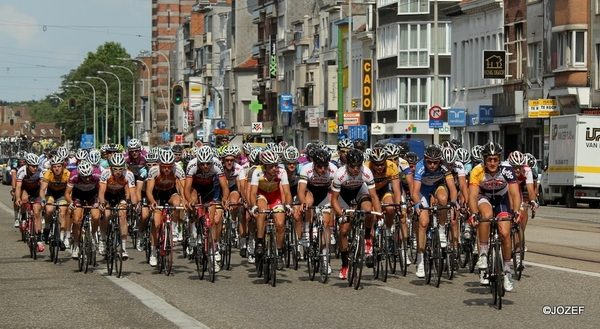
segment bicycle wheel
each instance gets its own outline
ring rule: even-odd
[[[408,238],[405,236],[400,227],[398,227],[398,228],[400,232],[398,246],[399,261],[401,274],[405,277],[407,273],[408,263],[409,252],[410,246],[408,246]]]
[[[389,250],[388,241],[387,229],[385,227],[380,235],[379,244],[380,247],[379,256],[382,259],[378,262],[381,264],[381,268],[379,269],[382,282],[387,282],[388,266],[388,259],[391,259]]]
[[[197,230],[197,243],[195,248],[194,246],[194,257],[196,265],[197,272],[200,280],[203,280],[206,268],[204,264],[206,259],[205,256],[205,246],[204,242],[205,240],[203,231],[203,227],[201,224],[202,218],[200,218],[195,225]]]
[[[85,237],[86,233],[83,227],[82,225],[82,227],[78,241],[80,249],[79,253],[78,262],[78,268],[81,273],[84,269],[85,264],[87,264],[87,258],[85,242]]]
[[[267,232],[264,239],[265,243],[263,247],[264,252],[262,257],[263,269],[263,276],[264,274],[263,280],[266,285],[269,281],[271,273],[271,265],[272,267],[270,256],[271,258],[270,251],[270,236],[272,233]]]
[[[298,245],[298,238],[295,223],[292,218],[290,233],[290,238],[288,242],[288,246],[290,263],[291,267],[295,270],[297,270],[299,264],[298,260],[299,256]]]
[[[37,238],[35,224],[35,220],[30,220],[29,231],[30,239],[29,237],[30,243],[30,251],[31,255],[34,260],[37,260]]]
[[[183,221],[182,228],[182,232],[181,233],[183,237],[183,239],[181,243],[182,249],[182,254],[184,259],[188,257],[188,251],[189,241],[190,235],[188,227],[188,221],[184,220]]]
[[[433,285],[438,288],[441,280],[441,275],[443,270],[443,266],[444,260],[439,236],[439,232],[437,228],[434,228],[432,236],[432,261],[433,259],[432,268]]]
[[[455,267],[455,263],[456,259],[454,257],[453,239],[453,235],[452,224],[448,223],[446,226],[447,244],[446,248],[444,248],[445,252],[445,266],[447,278],[448,280],[452,280],[454,275]],[[448,217],[448,221],[450,220]]]
[[[512,224],[515,225],[520,225],[515,228],[511,230],[512,253],[513,265],[513,270],[515,274],[515,279],[520,280],[524,268],[523,264],[525,252],[524,254],[524,234],[521,233],[520,224]],[[519,237],[519,242],[515,242],[517,234]]]
[[[364,263],[365,253],[365,242],[364,238],[360,238],[360,237],[364,236],[364,231],[363,233],[362,229],[359,235],[359,240],[357,251],[357,256],[355,260],[355,266],[356,270],[355,272],[356,274],[354,280],[354,289],[357,290],[360,286],[360,284],[362,273]]]
[[[407,244],[407,249],[409,252],[408,256],[411,260],[413,264],[416,264],[417,253],[416,246],[416,233],[413,233],[414,228],[417,227],[418,229],[418,218],[416,219],[416,215],[413,214],[410,219],[407,219],[407,231],[408,235]]]
[[[226,270],[230,270],[231,266],[231,258],[233,242],[233,229],[232,222],[229,218],[227,221],[225,234],[224,237],[224,241],[222,251],[223,251],[222,260],[222,267]]]
[[[213,236],[210,226],[207,231],[206,245],[207,257],[207,262],[208,278],[210,282],[215,282],[216,267],[215,252],[215,248]]]
[[[276,275],[277,271],[278,257],[281,257],[281,255],[278,255],[277,249],[276,236],[275,232],[272,232],[272,234],[270,234],[270,243],[271,262],[270,266],[271,266],[270,270],[271,270],[270,276],[271,286],[274,287],[276,286]]]
[[[501,256],[500,247],[498,244],[497,248],[496,257],[496,283],[497,281],[496,289],[496,293],[498,296],[498,301],[497,306],[499,310],[502,309],[502,298],[504,295],[504,287],[503,283],[504,279],[503,262],[503,260]]]
[[[320,262],[321,283],[326,283],[328,279],[330,264],[330,254],[329,250],[330,246],[330,237],[327,233],[322,227],[323,248],[321,248],[320,257],[319,256]]]
[[[319,252],[318,251],[318,237],[315,237],[311,232],[309,235],[309,245],[308,250],[307,265],[309,273],[309,277],[311,281],[314,281],[315,276],[317,272],[317,268],[318,256]],[[310,224],[310,233],[313,229],[313,224]],[[313,221],[314,222],[317,220]]]
[[[85,233],[84,239],[83,250],[79,251],[83,253],[84,257],[84,273],[87,273],[90,265],[92,261],[92,248],[93,250],[92,241],[92,235],[90,231],[86,228],[86,229],[81,231]]]
[[[430,236],[431,231],[428,231],[427,234],[426,245],[424,251],[424,264],[425,278],[425,282],[427,285],[430,284],[432,275],[433,260],[432,251],[432,240]]]
[[[122,231],[118,222],[114,227],[114,247],[113,249],[114,255],[113,259],[115,263],[116,278],[120,278],[122,274],[123,251]]]
[[[51,248],[51,258],[55,265],[56,264],[58,260],[59,247],[60,241],[60,225],[57,218],[54,218],[53,221],[52,225],[51,232],[52,239],[50,244]]]
[[[112,275],[114,266],[114,261],[113,261],[115,254],[113,251],[114,245],[114,231],[109,224],[108,232],[106,240],[106,254],[107,270],[109,275]]]
[[[165,264],[164,263],[165,270],[165,276],[169,276],[171,272],[173,263],[173,252],[174,254],[173,245],[173,238],[172,225],[168,224],[169,225],[165,225],[165,246],[164,244],[165,252],[165,258],[164,256]]]
[[[358,249],[358,242],[356,238],[352,235],[353,236],[349,236],[349,241],[351,241],[351,244],[349,245],[348,254],[348,270],[347,275],[348,285],[350,288],[353,284],[356,276],[356,265],[354,260],[358,257],[357,253]]]
[[[372,239],[371,237],[372,245],[372,250],[371,254],[373,267],[372,266],[374,278],[372,279],[377,280],[379,277],[381,264],[380,249],[380,242],[381,232],[377,233],[377,231]]]
[[[152,227],[154,226],[153,217],[151,216],[147,219],[146,224],[146,228],[144,231],[142,238],[142,242],[144,246],[145,251],[146,263],[149,264],[149,262],[151,254],[151,242],[150,240]]]

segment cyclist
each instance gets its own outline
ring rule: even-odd
[[[257,232],[256,245],[256,256],[261,257],[264,253],[264,242],[266,214],[257,214],[258,210],[269,210],[280,211],[283,207],[289,214],[292,210],[290,206],[292,200],[288,178],[285,170],[279,166],[279,157],[272,151],[268,150],[261,153],[260,159],[262,166],[258,167],[253,171],[250,182],[250,190],[248,200],[251,207],[251,213],[255,215],[256,219]],[[284,264],[281,250],[283,245],[285,230],[285,214],[282,212],[273,214],[276,232],[276,237],[278,253],[277,262],[277,269],[282,271]]]
[[[26,155],[26,166],[20,167],[13,180],[16,181],[15,192],[15,206],[23,208],[23,203],[30,201],[35,202],[33,205],[33,210],[35,218],[35,225],[38,231],[36,232],[38,236],[37,243],[38,252],[43,252],[45,248],[42,242],[40,231],[42,227],[40,213],[41,208],[39,195],[41,171],[38,165],[39,159],[36,154],[30,153]],[[22,225],[21,228],[23,230],[27,228]]]
[[[105,210],[104,218],[110,218],[110,211],[104,209],[106,205],[113,207],[118,207],[124,209],[119,211],[119,224],[121,228],[121,236],[122,254],[123,260],[128,260],[128,255],[126,249],[126,245],[128,233],[128,227],[126,216],[126,209],[128,201],[137,205],[137,198],[135,180],[133,173],[127,170],[125,156],[121,153],[116,151],[111,154],[109,161],[110,167],[104,170],[101,175],[98,195],[100,211]],[[101,238],[99,242],[99,251],[101,255],[105,255],[105,249],[106,233],[108,225],[108,220],[101,221]]]
[[[417,238],[417,265],[416,274],[418,278],[425,278],[423,255],[426,239],[426,234],[429,224],[429,211],[421,209],[421,205],[427,208],[430,204],[437,204],[441,206],[446,206],[449,202],[457,207],[457,191],[451,171],[441,162],[442,158],[442,151],[438,145],[431,144],[427,146],[424,152],[424,158],[416,164],[413,190],[411,194],[414,204],[414,210],[419,217],[419,224]],[[446,242],[445,226],[448,210],[439,210],[439,229],[440,243],[442,248],[446,247]]]
[[[358,138],[354,140],[353,144],[354,148],[360,150],[361,152],[365,152],[367,147],[366,141],[365,140],[361,138]]]
[[[513,216],[516,222],[520,220],[518,215],[521,198],[517,178],[514,170],[510,164],[505,162],[500,162],[502,148],[498,143],[489,142],[483,146],[482,155],[484,162],[479,166],[474,167],[471,173],[469,192],[469,207],[472,214],[469,218],[469,224],[477,227],[477,234],[479,241],[479,258],[476,266],[481,270],[480,277],[480,283],[484,285],[489,284],[485,271],[488,265],[487,258],[490,229],[490,223],[479,223],[478,218],[506,217]],[[502,246],[502,252],[504,260],[504,270],[505,274],[503,286],[506,291],[512,291],[514,287],[514,281],[510,273],[511,246],[510,231],[510,222],[501,220],[498,225]]]
[[[514,151],[509,154],[508,161],[513,168],[518,182],[520,186],[519,190],[521,197],[520,209],[521,219],[521,235],[523,235],[528,221],[528,208],[524,205],[529,205],[534,212],[538,206],[537,200],[536,187],[534,183],[534,178],[533,174],[534,170],[528,165],[528,157],[524,154],[518,151]],[[521,259],[516,259],[519,264]],[[516,256],[520,257],[519,252]],[[517,241],[518,242],[520,241],[518,236]],[[521,251],[519,247],[517,251]],[[533,195],[533,198],[529,197]],[[518,243],[515,245],[519,246]]]
[[[23,151],[19,151],[17,155],[17,159],[10,166],[10,174],[12,178],[11,183],[12,187],[11,192],[12,200],[15,201],[19,199],[18,194],[16,194],[17,174],[19,169],[27,164],[26,160],[27,152]],[[14,217],[15,221],[14,226],[19,228],[19,207],[15,202],[13,205]],[[25,230],[25,215],[26,207],[20,207],[21,217],[21,230]]]
[[[343,139],[338,142],[338,146],[337,150],[338,158],[336,161],[333,161],[333,164],[337,166],[339,168],[345,165],[346,163],[346,157],[347,153],[350,149],[354,148],[354,145],[351,140],[347,139]]]
[[[476,145],[472,147],[471,152],[472,166],[473,168],[483,162],[482,155],[483,146],[479,145]]]
[[[215,245],[215,259],[218,263],[221,259],[218,242],[222,231],[222,223],[221,219],[223,210],[229,197],[229,190],[223,167],[218,159],[214,158],[213,149],[209,146],[202,146],[197,151],[196,158],[190,161],[187,168],[184,189],[184,197],[187,203],[187,208],[191,210],[195,209],[195,203],[214,203],[209,209],[209,217]],[[217,184],[222,192],[221,207],[216,207],[219,200],[215,195]],[[196,218],[192,218],[190,222],[195,222]]]
[[[77,168],[77,163],[78,161],[75,155],[76,155],[75,151],[69,151],[66,160],[65,168],[71,172]]]
[[[240,177],[240,185],[239,187],[245,200],[249,200],[250,187],[249,180],[251,180],[254,171],[258,169],[260,165],[260,160],[261,150],[257,148],[253,148],[249,157],[248,167]],[[246,221],[245,225],[247,226],[247,246],[248,264],[255,264],[255,248],[256,226],[256,222],[251,220],[251,214],[246,214]],[[241,232],[239,237],[244,238]]]
[[[59,205],[66,205],[67,203],[64,194],[70,174],[70,173],[64,166],[64,159],[54,155],[50,160],[50,169],[45,172],[42,177],[41,180],[39,196],[43,205],[45,205],[45,221],[46,225],[45,230],[49,231],[51,220],[55,207],[54,205],[46,205],[46,202],[51,203],[55,203]],[[69,240],[71,233],[70,224],[67,220],[66,215],[67,207],[59,207],[59,220],[61,225],[60,234],[60,249],[63,251],[71,246]]]
[[[347,154],[347,163],[335,172],[332,184],[331,204],[337,216],[343,216],[343,209],[347,209],[354,200],[361,210],[370,211],[374,208],[376,212],[381,212],[381,206],[375,189],[376,185],[371,170],[363,165],[364,159],[363,153],[355,144],[355,148],[349,150]],[[339,232],[340,236],[339,247],[342,259],[342,267],[339,272],[339,276],[342,280],[347,278],[348,264],[348,241],[347,237],[350,229],[350,222],[345,222],[340,224]],[[374,224],[373,215],[365,215],[365,246],[367,258],[371,258],[370,262],[372,263],[372,253],[371,230]]]
[[[151,247],[150,266],[157,266],[157,248],[158,236],[162,221],[162,212],[156,209],[158,205],[170,205],[175,207],[183,204],[182,192],[185,176],[183,169],[178,165],[175,164],[175,154],[170,150],[161,150],[159,157],[160,164],[151,168],[148,176],[146,188],[146,195],[151,210],[154,210],[153,217],[154,228],[151,232]],[[180,212],[176,210],[172,212],[172,223],[176,226],[180,216]],[[192,233],[195,233],[195,225],[192,225]]]
[[[69,204],[69,208],[72,212],[73,222],[73,247],[72,258],[76,260],[79,256],[79,239],[84,211],[80,206],[92,206],[96,208],[90,210],[92,221],[92,232],[97,232],[100,218],[100,212],[97,208],[98,204],[98,190],[100,177],[94,174],[94,169],[91,163],[84,160],[78,163],[77,168],[71,172],[65,192],[65,199]]]
[[[241,196],[240,192],[241,190],[240,178],[244,172],[244,168],[236,162],[236,158],[239,154],[238,148],[234,147],[234,145],[227,145],[222,149],[221,156],[224,171],[229,187],[229,197],[227,201],[232,204],[236,204],[240,202]],[[242,257],[246,257],[246,253],[247,249],[245,235],[246,237],[246,228],[245,221],[240,221],[238,229],[240,233],[244,238],[240,239],[240,253]],[[231,207],[231,219],[237,218],[239,211],[244,209],[238,205],[236,205]]]

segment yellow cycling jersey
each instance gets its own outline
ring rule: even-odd
[[[70,172],[64,168],[62,174],[57,177],[53,174],[52,170],[47,170],[41,179],[48,182],[48,188],[53,191],[60,191],[66,189],[67,185],[70,176]]]
[[[385,163],[386,168],[384,172],[380,174],[377,173],[375,169],[372,161],[368,161],[365,165],[367,167],[371,170],[374,176],[375,185],[375,189],[378,190],[382,188],[392,180],[399,179],[400,175],[398,167],[394,162],[390,160],[386,160],[386,165]]]

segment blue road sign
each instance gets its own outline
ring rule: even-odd
[[[169,141],[171,139],[170,134],[168,131],[163,131],[162,133],[162,137],[163,141]]]
[[[443,127],[444,120],[429,120],[429,128],[432,129],[439,129]]]
[[[466,110],[463,108],[450,108],[448,112],[448,122],[449,126],[459,127],[463,127],[466,126]]]
[[[479,105],[479,124],[493,124],[494,120],[494,111],[492,106],[490,105]]]
[[[94,135],[92,134],[83,134],[81,135],[80,148],[94,148]]]
[[[357,126],[348,126],[348,138],[353,141],[360,138],[366,141],[368,140],[368,127],[365,125],[359,125]]]
[[[226,127],[227,125],[225,120],[218,120],[216,123],[217,130],[218,129],[226,129]]]

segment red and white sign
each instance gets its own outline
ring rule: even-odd
[[[179,144],[183,143],[183,137],[185,136],[181,135],[175,135],[175,143]]]
[[[195,121],[194,120],[194,112],[192,111],[187,111],[187,120],[191,122]]]
[[[429,119],[432,120],[441,120],[443,116],[443,111],[441,107],[436,105],[433,105],[429,110]]]
[[[195,145],[195,147],[199,148],[203,146],[203,143],[199,140],[197,141],[196,141],[194,145]]]
[[[263,123],[261,122],[253,122],[252,125],[252,133],[262,133],[263,131]]]

